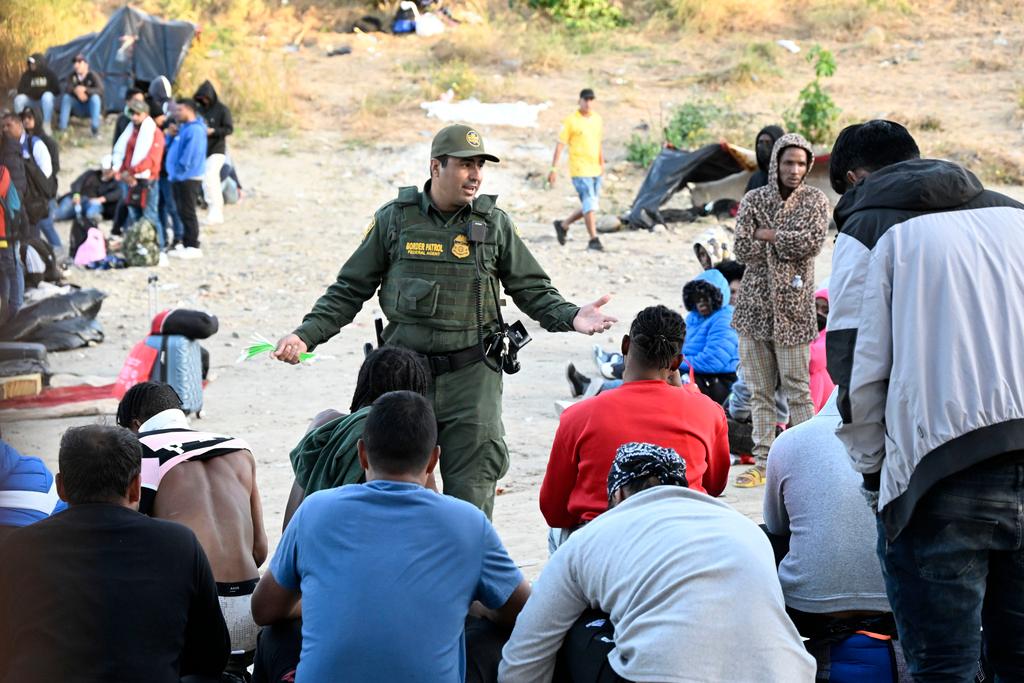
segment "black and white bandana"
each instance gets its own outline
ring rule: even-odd
[[[608,476],[607,490],[610,505],[614,493],[623,486],[655,476],[662,485],[688,486],[685,462],[675,450],[647,443],[631,442],[621,445],[618,449]]]

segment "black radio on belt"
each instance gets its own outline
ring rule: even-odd
[[[518,358],[518,353],[520,349],[532,340],[530,335],[521,321],[517,321],[511,325],[503,325],[500,331],[491,335],[489,344],[486,353],[488,357],[500,358],[502,370],[507,374],[515,374],[522,368]]]
[[[483,325],[483,310],[482,301],[483,275],[481,265],[481,247],[486,242],[487,224],[483,221],[475,220],[470,222],[468,232],[468,240],[475,246],[477,265],[477,324],[480,337],[480,344],[484,354],[483,362],[497,372],[502,371],[508,374],[516,374],[521,368],[518,358],[518,351],[532,340],[523,323],[519,321],[509,325],[504,322],[500,309],[501,304],[498,298],[493,279],[488,278],[495,305],[495,311],[500,329],[484,340],[482,335]],[[496,359],[501,365],[492,365],[490,358]]]

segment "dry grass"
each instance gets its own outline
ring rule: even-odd
[[[695,80],[698,84],[714,87],[751,85],[760,83],[780,75],[781,72],[776,63],[777,47],[769,43],[761,42],[752,42],[741,49],[727,54],[716,67],[697,75]]]
[[[500,24],[489,23],[463,26],[449,32],[431,47],[430,56],[435,63],[442,64],[452,62],[469,64],[475,68],[493,66],[508,71],[522,71],[528,73],[546,73],[564,68],[572,57],[584,51],[587,47],[586,36],[569,34],[558,27],[548,23],[530,24],[515,19]]]
[[[103,25],[105,15],[96,4],[77,0],[49,0],[33,2],[24,0],[0,0],[0,84],[4,89],[15,86],[25,68],[25,61],[28,55],[37,52],[45,52],[47,47],[64,43],[86,32],[97,29]]]
[[[632,19],[644,21],[653,15],[655,22],[671,21],[689,30],[714,35],[725,33],[747,32],[751,33],[784,28],[798,28],[806,34],[820,38],[822,33],[858,31],[871,23],[907,15],[922,6],[935,4],[937,0],[649,0],[630,4]]]
[[[182,18],[199,23],[203,29],[198,40],[194,41],[174,85],[176,95],[190,96],[204,80],[211,80],[223,102],[229,106],[240,130],[250,134],[265,135],[291,126],[294,120],[293,100],[298,95],[291,74],[289,56],[283,49],[285,45],[300,41],[316,22],[315,14],[299,17],[292,7],[271,8],[264,0],[234,0],[227,2],[212,0],[150,0],[143,8],[161,16]]]
[[[1024,184],[1024,161],[1019,154],[1012,153],[1005,148],[984,145],[962,146],[952,143],[939,144],[938,151],[939,155],[964,166],[979,176],[983,182],[991,184],[1020,185]]]

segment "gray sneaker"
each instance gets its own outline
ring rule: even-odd
[[[588,243],[587,249],[590,250],[600,251],[604,251],[604,247],[599,238],[595,237],[590,239]]]

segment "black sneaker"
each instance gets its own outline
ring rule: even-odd
[[[604,251],[604,247],[599,238],[595,237],[590,239],[587,246],[588,250]]]
[[[585,394],[592,380],[582,373],[577,370],[571,361],[566,368],[566,377],[570,384],[571,392],[573,398],[577,398]]]
[[[567,230],[563,226],[563,222],[560,220],[555,220],[553,223],[556,235],[557,240],[560,245],[565,245],[566,243]]]

